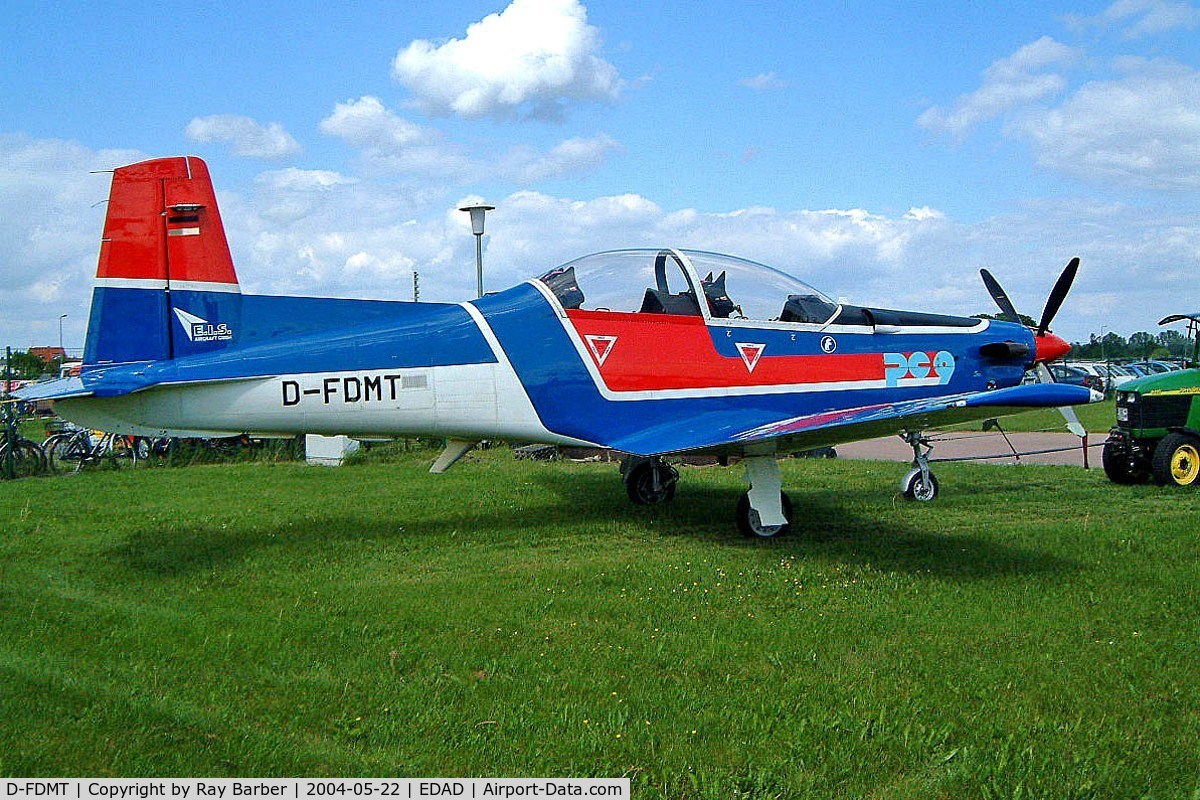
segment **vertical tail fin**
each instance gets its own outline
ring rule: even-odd
[[[84,357],[85,367],[167,359],[220,349],[234,344],[240,324],[241,296],[207,165],[197,157],[173,157],[140,162],[114,171],[97,272]]]

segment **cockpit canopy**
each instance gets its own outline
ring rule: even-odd
[[[698,251],[637,249],[602,252],[576,259],[543,275],[538,279],[553,292],[565,309],[602,310],[623,312],[707,316],[713,319],[738,319],[825,324],[838,314],[838,305],[803,281],[761,264],[728,255]]]

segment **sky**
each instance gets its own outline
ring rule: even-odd
[[[462,204],[492,203],[485,240],[486,288],[501,289],[586,253],[628,247],[683,247],[726,252],[772,265],[853,304],[966,314],[995,311],[977,272],[988,267],[1022,312],[1036,319],[1060,270],[1073,255],[1082,258],[1081,273],[1053,328],[1070,340],[1107,332],[1156,331],[1159,317],[1200,308],[1200,7],[1185,0],[978,3],[890,2],[628,2],[624,0],[489,0],[323,3],[302,0],[183,4],[11,1],[0,29],[0,347],[57,344],[60,320],[67,348],[82,348],[111,168],[146,158],[188,154],[207,160],[244,292],[411,300],[414,272],[419,273],[422,300],[461,301],[475,296],[474,243]]]

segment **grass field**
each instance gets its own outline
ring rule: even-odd
[[[906,504],[893,496],[903,465],[832,460],[786,462],[783,476],[798,509],[799,535],[775,542],[745,542],[731,529],[740,469],[685,468],[675,504],[665,509],[629,506],[612,465],[515,462],[498,449],[472,456],[443,477],[425,474],[431,456],[419,452],[332,470],[285,463],[122,470],[0,484],[0,775],[184,775],[631,776],[635,798],[887,797],[1191,798],[1200,786],[1200,492],[1109,485],[1099,471],[1049,467],[941,466],[942,494],[934,504]]]
[[[1066,431],[1065,419],[1056,409],[1050,408],[1031,411],[999,419],[1004,431],[1015,432],[1040,431]],[[1075,407],[1076,413],[1086,430],[1093,434],[1106,434],[1115,425],[1115,398],[1101,402]],[[982,423],[977,422],[958,427],[975,430],[980,429]]]

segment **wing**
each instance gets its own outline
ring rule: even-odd
[[[653,427],[609,444],[615,449],[640,455],[707,452],[728,453],[762,442],[773,441],[781,452],[797,451],[896,434],[904,430],[922,430],[1023,412],[1032,408],[1077,405],[1095,401],[1099,395],[1084,387],[1062,384],[1031,384],[990,391],[967,393],[853,408],[797,417],[763,420],[754,411],[714,412],[687,420]]]

